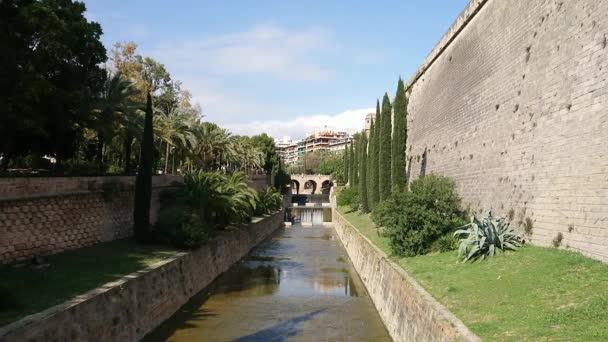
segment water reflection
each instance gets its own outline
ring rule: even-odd
[[[334,229],[322,226],[284,228],[267,240],[196,296],[175,315],[146,337],[144,341],[230,341],[283,341],[287,339],[322,340],[332,339],[388,341],[388,336],[361,282],[349,261]]]

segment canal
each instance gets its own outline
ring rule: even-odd
[[[144,341],[272,341],[390,341],[390,338],[363,285],[352,265],[332,225],[296,226],[282,228],[253,250],[250,254],[213,282],[210,286],[194,297],[172,317],[147,336]]]

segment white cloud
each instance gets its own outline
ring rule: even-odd
[[[307,132],[312,134],[315,130],[324,126],[342,131],[347,131],[351,133],[362,130],[365,125],[365,116],[369,113],[375,112],[375,108],[359,109],[349,110],[333,115],[325,115],[321,114],[315,115],[299,116],[295,118],[282,120],[261,120],[243,123],[223,124],[222,126],[230,130],[233,134],[244,135],[251,135],[265,133],[276,138],[280,138],[284,136],[290,136],[294,139],[302,138]]]
[[[326,31],[318,29],[308,29],[300,31],[289,30],[273,25],[264,24],[255,26],[246,31],[219,35],[196,40],[185,40],[166,43],[151,51],[151,55],[165,63],[192,70],[198,70],[214,74],[241,74],[248,73],[269,75],[279,79],[306,81],[327,79],[333,76],[333,71],[323,67],[319,61],[318,54],[331,48],[332,44]]]

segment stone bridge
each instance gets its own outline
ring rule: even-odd
[[[291,175],[291,186],[292,194],[329,194],[330,189],[334,185],[330,175],[315,175],[299,174],[297,175]]]

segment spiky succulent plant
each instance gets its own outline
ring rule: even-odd
[[[494,218],[490,212],[487,217],[480,220],[473,216],[470,223],[454,233],[454,237],[465,236],[459,240],[459,256],[465,262],[471,260],[480,259],[482,260],[507,250],[515,251],[521,244],[521,238],[504,218]]]

